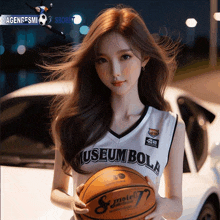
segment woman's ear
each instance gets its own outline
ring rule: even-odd
[[[145,57],[142,62],[142,67],[145,67],[146,66],[150,59],[150,57]]]

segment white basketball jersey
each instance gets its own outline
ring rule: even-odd
[[[84,149],[80,155],[80,163],[83,170],[91,172],[91,175],[84,175],[76,173],[74,169],[72,174],[74,179],[74,188],[83,183],[93,174],[102,169],[108,166],[119,165],[129,167],[136,170],[144,176],[148,176],[155,184],[158,183],[169,158],[169,154],[178,119],[176,114],[158,110],[150,106],[146,106],[142,115],[136,123],[128,130],[120,135],[117,134],[111,130],[108,131],[102,139],[95,144]]]

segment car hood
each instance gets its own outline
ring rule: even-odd
[[[55,206],[50,201],[51,191],[52,187],[53,173],[54,172],[52,169],[44,170],[46,169],[26,168],[13,167],[5,166],[1,166],[1,208],[3,211],[1,214],[1,219],[8,220],[16,219],[17,220],[59,220],[64,219],[68,220],[72,217],[73,213],[72,211],[68,211]],[[69,194],[71,195],[71,188],[70,186]],[[71,180],[69,185],[71,186]],[[34,187],[37,190],[33,190]]]

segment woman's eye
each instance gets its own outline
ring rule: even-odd
[[[121,57],[125,60],[130,59],[132,57],[130,55],[126,54],[125,54]]]
[[[98,58],[97,60],[96,58],[96,63],[101,64],[107,61],[106,60],[105,58]]]

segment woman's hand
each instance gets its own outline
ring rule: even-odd
[[[146,180],[150,186],[154,189],[156,200],[156,209],[151,213],[145,217],[145,220],[159,220],[163,219],[163,213],[167,212],[166,211],[166,205],[164,200],[158,193],[158,191],[156,185],[150,180],[151,179],[146,177],[145,176]]]
[[[83,188],[84,188],[84,184],[82,184],[76,188],[76,192],[73,198],[73,200],[72,207],[75,214],[76,215],[74,219],[76,220],[80,220],[81,219],[79,215],[80,214],[85,214],[89,212],[89,210],[90,209],[86,208],[86,204],[82,202],[79,198],[79,195]]]

